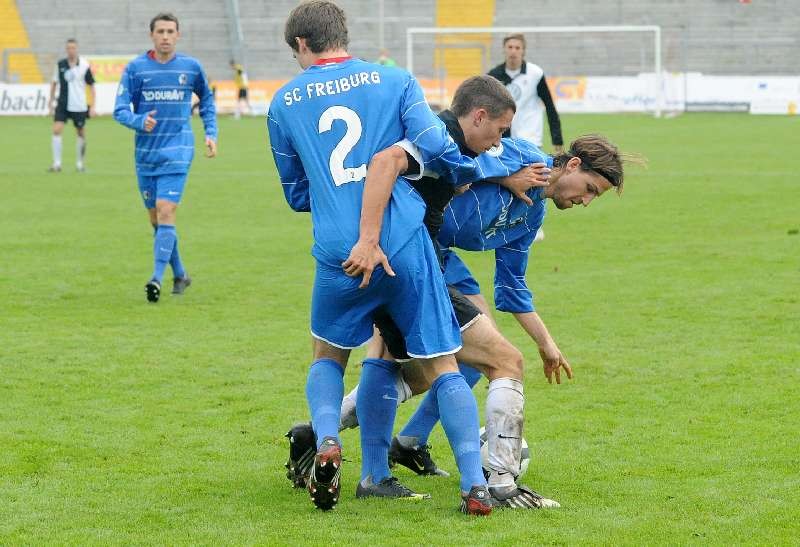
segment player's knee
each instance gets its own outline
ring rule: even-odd
[[[177,207],[175,203],[164,200],[159,200],[156,204],[156,215],[158,224],[174,224],[175,218],[175,214]]]
[[[313,357],[314,361],[322,359],[330,359],[335,361],[341,365],[344,370],[346,366],[349,358],[350,350],[339,348],[316,338],[313,338]]]
[[[427,378],[424,372],[423,367],[418,360],[412,360],[402,364],[402,372],[404,380],[411,390],[413,396],[426,392],[430,388],[431,380]]]
[[[523,377],[524,359],[522,354],[523,353],[504,338],[502,343],[496,344],[490,363],[493,372],[492,377],[506,377],[521,380]]]

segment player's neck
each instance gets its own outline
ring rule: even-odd
[[[172,60],[176,55],[175,51],[168,53],[162,53],[156,50],[153,57],[155,61],[160,62],[158,63],[164,64]]]
[[[555,192],[556,186],[561,174],[560,170],[553,170],[550,177],[549,184],[543,188],[543,196],[546,198],[552,198]]]
[[[507,70],[514,71],[521,70],[522,64],[523,61],[520,61],[515,67],[511,62],[507,61],[506,60],[505,66]]]
[[[313,56],[313,62],[318,63],[327,59],[339,59],[343,58],[350,57],[349,53],[344,49],[333,49],[331,50],[327,50]]]

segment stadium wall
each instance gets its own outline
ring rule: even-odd
[[[760,0],[746,5],[734,0],[607,0],[603,2],[586,2],[582,0],[505,0],[482,4],[491,7],[494,15],[481,12],[478,23],[498,26],[569,25],[659,25],[663,28],[664,66],[668,72],[696,72],[711,75],[800,75],[800,33],[800,11],[795,0]],[[181,49],[201,59],[212,80],[230,79],[228,63],[232,50],[224,1],[214,0],[68,0],[18,0],[17,8],[28,33],[31,50],[36,53],[42,73],[47,77],[56,59],[62,55],[65,38],[78,38],[82,51],[100,54],[138,54],[149,47],[148,22],[158,11],[173,11],[181,18]],[[412,26],[453,25],[463,23],[464,3],[447,0],[383,0],[384,23],[380,24],[379,0],[339,0],[349,16],[351,53],[369,60],[377,57],[382,44],[402,66],[405,62],[405,30]],[[529,59],[542,65],[548,75],[633,75],[642,70],[637,51],[642,43],[635,37],[564,36],[529,36]],[[297,0],[239,0],[247,67],[251,80],[287,79],[298,71],[283,41],[283,27],[287,13],[297,4]],[[414,60],[420,74],[434,73],[437,56],[433,52]],[[500,36],[489,39],[487,64],[501,62]]]
[[[598,4],[574,0],[506,0],[482,3],[477,23],[499,26],[653,24],[662,26],[666,109],[724,108],[796,112],[800,93],[795,77],[800,76],[799,33],[800,15],[793,0],[764,0],[746,5],[733,0],[609,0]],[[115,0],[24,0],[15,4],[45,78],[62,55],[65,38],[78,38],[82,54],[90,54],[99,81],[113,83],[129,58],[149,48],[148,22],[157,11],[172,11],[181,18],[181,50],[199,58],[217,85],[220,110],[224,112],[235,99],[228,63],[232,50],[225,2],[206,0]],[[652,95],[651,43],[633,35],[528,35],[528,59],[543,66],[561,111],[639,111],[647,108]],[[461,2],[452,0],[383,0],[383,25],[377,0],[339,0],[349,15],[351,53],[369,60],[376,58],[383,44],[402,67],[405,62],[405,31],[409,26],[463,25],[466,12]],[[253,102],[261,110],[275,88],[299,71],[282,38],[286,14],[297,4],[296,0],[238,0]],[[468,37],[485,51],[477,57],[469,46],[460,49],[452,39],[432,41],[429,50],[421,49],[413,64],[430,98],[438,94],[446,98],[460,82],[465,68],[458,58],[468,58],[470,70],[484,70],[501,60],[501,36]],[[31,104],[31,88],[5,88],[5,113]],[[98,111],[106,112],[104,85],[99,85]],[[19,92],[28,99],[20,103],[13,99]]]

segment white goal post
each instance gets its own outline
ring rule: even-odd
[[[654,68],[656,83],[654,102],[654,113],[656,117],[660,117],[664,106],[664,89],[662,65],[661,27],[656,25],[619,25],[615,26],[543,26],[521,27],[411,27],[407,29],[407,40],[406,44],[407,54],[406,69],[414,75],[413,58],[414,36],[425,34],[478,34],[545,33],[583,33],[587,32],[612,33],[632,32],[637,33],[652,33],[654,42]]]

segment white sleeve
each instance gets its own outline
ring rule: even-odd
[[[408,180],[419,180],[423,177],[424,167],[424,162],[419,148],[406,138],[394,144],[394,146],[398,146],[407,152],[418,164],[418,173],[412,174],[405,174],[402,176]]]

